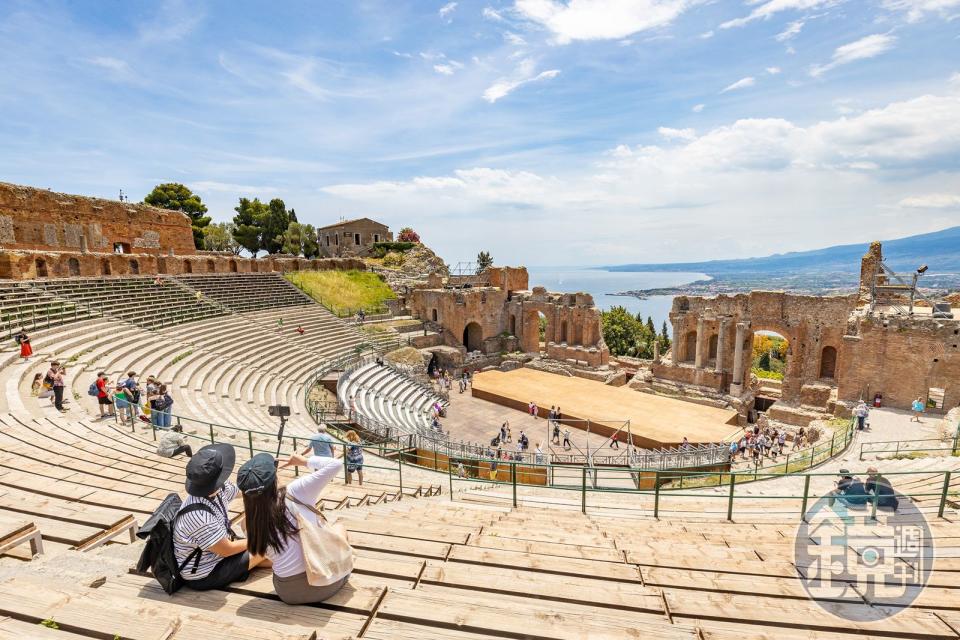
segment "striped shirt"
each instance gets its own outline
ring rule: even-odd
[[[198,547],[203,550],[195,574],[193,571],[194,559],[185,567],[181,576],[186,580],[198,580],[208,576],[223,558],[208,549],[228,536],[227,524],[228,520],[227,506],[238,494],[239,490],[233,483],[227,482],[219,493],[213,499],[188,496],[182,503],[181,510],[190,504],[201,503],[212,509],[213,513],[202,510],[195,510],[178,519],[174,527],[173,538],[175,555],[178,565],[183,563],[190,554]]]

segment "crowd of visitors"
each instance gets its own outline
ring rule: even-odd
[[[764,458],[774,461],[786,451],[787,429],[766,427],[761,430],[761,425],[754,425],[751,429],[747,429],[738,441],[730,442],[730,456],[732,461],[739,454],[741,460],[751,459],[755,465],[759,465]],[[793,450],[802,446],[805,437],[805,429],[801,428],[793,434]]]

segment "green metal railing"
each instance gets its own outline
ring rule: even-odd
[[[859,460],[863,460],[865,454],[889,453],[893,459],[903,455],[918,453],[924,456],[933,453],[944,454],[954,456],[960,455],[960,422],[951,438],[887,441],[870,442],[861,444],[859,456]]]

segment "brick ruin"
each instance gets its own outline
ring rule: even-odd
[[[445,287],[442,279],[434,274],[425,287],[414,289],[405,301],[413,316],[440,327],[448,344],[462,345],[468,351],[491,355],[507,351],[544,352],[548,358],[594,367],[608,365],[609,351],[602,339],[599,309],[595,307],[591,295],[584,293],[552,293],[539,286],[530,290],[527,271],[525,267],[491,267],[484,274],[485,280],[482,285],[462,288]],[[546,325],[542,350],[540,342],[540,317],[545,319]]]
[[[926,307],[910,317],[888,307],[869,309],[870,290],[882,259],[881,243],[874,243],[862,260],[860,291],[844,296],[814,296],[764,291],[712,297],[676,296],[670,316],[675,343],[669,354],[651,364],[652,386],[667,382],[678,394],[691,389],[706,397],[724,398],[745,413],[754,406],[757,384],[751,379],[752,347],[755,332],[768,331],[782,335],[789,342],[779,400],[769,409],[774,417],[805,424],[815,414],[849,415],[851,407],[862,398],[869,403],[879,392],[885,406],[907,409],[915,398],[936,399],[943,392],[942,407],[931,408],[946,411],[960,404],[960,319],[934,318]]]
[[[227,253],[196,251],[189,217],[184,214],[146,205],[59,193],[0,182],[0,279],[24,279],[61,277],[127,275],[277,272],[308,269],[367,269],[362,260],[348,258],[326,259],[308,259],[285,255],[275,255],[252,259]]]

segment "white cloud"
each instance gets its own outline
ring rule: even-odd
[[[696,135],[694,129],[690,128],[679,129],[667,127],[659,127],[658,132],[661,136],[669,140],[687,140],[687,141],[695,139]]]
[[[724,93],[751,87],[755,85],[755,78],[749,76],[741,79],[729,85],[723,89],[720,93]]]
[[[436,64],[433,67],[434,71],[442,75],[452,75],[459,69],[463,68],[463,64],[453,60],[450,60],[444,63]]]
[[[754,9],[747,16],[727,21],[720,25],[721,29],[743,26],[758,19],[768,19],[780,12],[789,10],[800,11],[811,9],[822,6],[836,4],[837,0],[769,0],[765,2],[761,0],[753,0],[747,4],[755,4],[762,3]]]
[[[170,42],[182,39],[192,33],[205,17],[202,8],[195,3],[188,3],[183,0],[165,0],[151,20],[140,25],[138,31],[141,42],[146,43],[153,43]]]
[[[503,21],[504,19],[502,15],[497,11],[491,7],[487,6],[482,11],[482,16],[486,19],[496,21]]]
[[[86,60],[92,65],[115,72],[125,74],[129,72],[130,68],[127,62],[110,56],[98,56]]]
[[[407,59],[409,59],[413,58],[413,55],[409,53],[401,52],[395,50],[391,52],[395,56]]]
[[[790,40],[800,33],[805,24],[805,20],[797,20],[789,23],[785,29],[775,36],[775,39],[780,42],[785,42]]]
[[[934,209],[960,208],[960,195],[943,193],[933,193],[920,196],[916,196],[905,198],[899,201],[899,206],[907,208]]]
[[[438,12],[439,17],[449,22],[453,19],[449,16],[457,8],[458,4],[457,2],[449,2],[441,7]]]
[[[885,0],[883,6],[889,10],[905,12],[908,22],[916,22],[924,18],[928,14],[935,13],[945,17],[949,10],[954,10],[960,8],[960,0]]]
[[[696,0],[571,0],[566,3],[555,0],[516,0],[515,9],[520,15],[545,27],[552,33],[557,44],[565,44],[577,40],[621,39],[636,33],[669,25],[688,8],[694,4]]]
[[[691,110],[695,113],[699,113],[703,111],[705,107],[705,104],[701,103],[694,105]]]
[[[555,78],[560,74],[560,70],[554,69],[536,73],[536,62],[528,58],[521,61],[511,76],[499,79],[494,84],[487,88],[483,94],[483,99],[492,104],[513,92],[520,87],[527,84]]]
[[[838,66],[860,60],[872,58],[882,54],[892,48],[896,43],[897,37],[887,34],[873,34],[839,47],[835,50],[830,62],[823,65],[813,65],[810,70],[810,76],[817,77]]]
[[[213,181],[197,181],[188,184],[189,188],[194,191],[201,194],[209,192],[230,193],[241,195],[249,195],[260,196],[273,194],[279,191],[276,187],[268,186],[258,186],[237,184]]]
[[[511,32],[506,32],[503,34],[504,40],[513,45],[520,46],[527,44],[525,39],[521,36],[515,33]]]
[[[772,66],[770,67],[766,67],[765,70],[769,75],[775,75],[781,73],[781,68],[776,66]]]
[[[709,39],[713,37],[714,35],[714,30],[710,30],[700,34],[698,37],[701,39]]]

